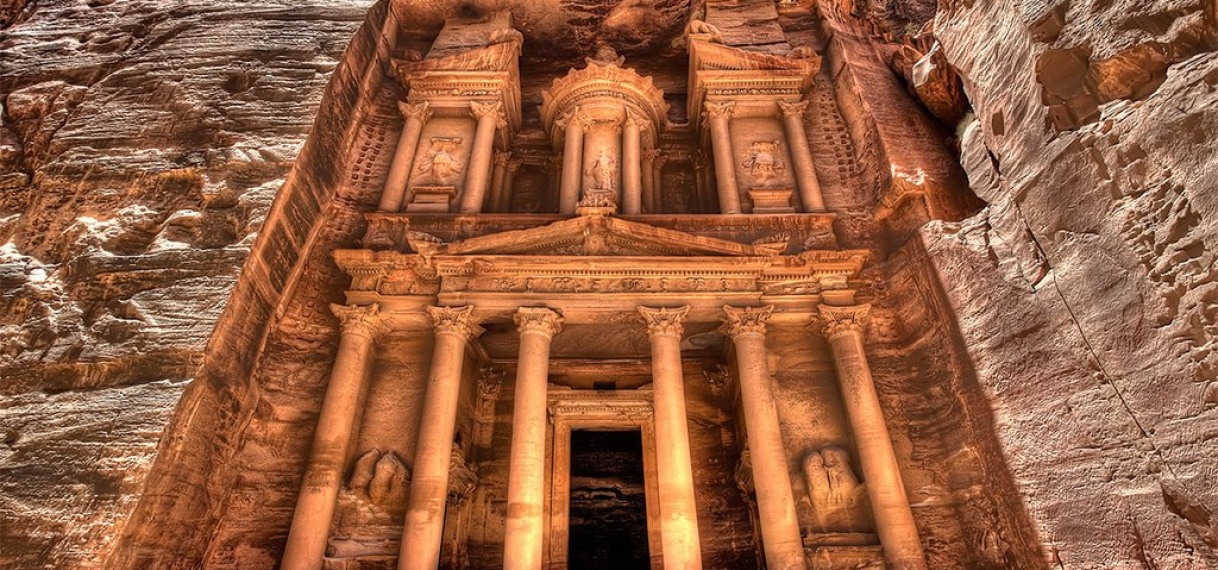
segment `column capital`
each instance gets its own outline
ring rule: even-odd
[[[516,172],[522,166],[523,162],[520,158],[512,158],[507,162],[506,167],[509,172]]]
[[[387,314],[380,313],[379,304],[374,303],[366,306],[331,304],[331,311],[340,320],[340,329],[343,335],[350,334],[359,335],[374,340],[390,330]]]
[[[819,335],[826,337],[830,341],[843,336],[852,335],[858,335],[861,339],[863,332],[863,327],[870,310],[870,304],[840,307],[821,304],[819,308],[819,316],[813,317],[808,329]]]
[[[538,333],[551,337],[560,331],[564,319],[557,311],[544,307],[520,307],[514,316],[514,320],[520,333]]]
[[[509,164],[511,160],[511,153],[506,151],[497,151],[494,156],[494,162],[497,167],[506,168]]]
[[[661,157],[662,151],[656,148],[649,148],[642,151],[641,156],[644,161],[653,162],[653,163]]]
[[[764,335],[766,331],[766,323],[773,314],[774,306],[770,305],[759,307],[734,307],[726,305],[722,308],[726,316],[723,320],[723,324],[720,330],[734,339],[745,335]]]
[[[578,106],[576,106],[560,115],[555,122],[560,129],[566,129],[569,127],[578,127],[584,130],[590,128],[593,122],[592,118],[585,113],[581,113]]]
[[[730,119],[734,112],[735,101],[729,101],[721,103],[709,102],[704,103],[704,115],[709,119],[718,119],[716,118]]]
[[[430,102],[426,101],[415,103],[410,103],[403,101],[398,101],[398,107],[403,117],[408,120],[412,118],[416,118],[425,122],[431,117],[432,113],[430,109]]]
[[[470,106],[470,111],[473,116],[480,120],[487,116],[491,117],[495,120],[498,127],[504,127],[507,123],[502,101],[491,101],[485,102],[471,101]]]
[[[628,107],[625,110],[625,117],[624,121],[627,126],[634,126],[638,128],[642,131],[646,130],[650,125],[650,121],[646,118]]]
[[[673,308],[656,308],[641,306],[637,308],[648,331],[649,336],[666,335],[673,335],[679,339],[683,334],[683,323],[690,310],[690,306],[685,306]]]
[[[782,115],[787,118],[794,117],[802,118],[809,104],[806,100],[796,101],[798,102],[777,101],[777,104]]]
[[[468,340],[478,336],[484,331],[476,322],[472,315],[473,305],[458,307],[428,306],[426,309],[433,323],[433,327],[437,335],[444,334],[457,334]]]

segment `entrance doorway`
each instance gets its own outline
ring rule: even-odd
[[[573,430],[570,434],[570,487],[568,563],[571,570],[644,570],[651,568],[648,535],[643,439],[639,430],[616,431]]]

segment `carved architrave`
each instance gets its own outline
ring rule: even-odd
[[[689,305],[675,308],[654,308],[641,306],[637,309],[642,318],[650,336],[661,335],[672,335],[680,338],[684,333],[683,323],[690,310]]]
[[[721,330],[733,338],[748,335],[764,335],[766,331],[766,323],[773,314],[775,306],[769,305],[758,308],[752,307],[734,307],[725,305],[723,309],[725,316]]]

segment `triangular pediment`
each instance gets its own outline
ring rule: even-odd
[[[721,239],[702,236],[609,216],[592,215],[563,220],[539,227],[480,236],[453,243],[441,243],[424,235],[415,235],[411,241],[411,247],[420,253],[435,255],[596,256],[615,257],[638,256],[715,257],[766,257],[779,253],[775,248],[764,245],[748,245]]]

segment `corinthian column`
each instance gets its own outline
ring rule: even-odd
[[[497,129],[507,125],[501,100],[485,103],[471,102],[471,112],[477,119],[477,125],[472,152],[469,160],[464,192],[461,198],[459,211],[463,213],[480,213],[486,194],[492,161],[494,140]]]
[[[335,503],[345,468],[359,403],[371,368],[376,338],[389,328],[377,304],[365,307],[332,305],[331,309],[341,321],[341,334],[338,350],[319,417],[308,465],[301,487],[281,565],[284,570],[315,570],[321,568],[335,507]]]
[[[663,560],[665,570],[700,570],[702,565],[694,485],[691,463],[680,344],[683,332],[683,322],[690,309],[686,306],[675,309],[638,307],[639,311],[647,328],[651,343],[657,476],[658,480]]]
[[[511,158],[511,153],[505,151],[494,153],[494,165],[489,203],[491,212],[502,212],[499,206],[503,198],[504,190],[507,174],[507,168]]]
[[[623,188],[623,202],[622,213],[627,215],[640,214],[642,210],[642,176],[641,135],[646,125],[645,120],[627,109],[622,141],[623,155],[622,160]]]
[[[521,307],[514,316],[520,336],[518,367],[514,399],[513,424],[509,462],[508,499],[504,549],[504,568],[510,570],[539,570],[542,565],[544,538],[544,514],[548,370],[551,338],[561,329],[562,318],[556,311],[542,307]]]
[[[663,213],[665,193],[662,180],[663,168],[669,159],[669,156],[662,151],[657,149],[653,161],[653,186],[651,208],[651,213]]]
[[[468,341],[482,332],[472,319],[473,306],[459,307],[428,307],[427,311],[432,319],[435,335],[430,374],[424,399],[398,566],[399,570],[436,570],[439,560],[449,478],[449,471],[464,356]]]
[[[400,211],[423,126],[431,115],[428,102],[411,104],[403,102],[398,102],[399,109],[405,118],[405,123],[399,138],[398,143],[378,208],[379,211],[392,212],[396,213]]]
[[[658,213],[655,203],[655,161],[658,157],[660,152],[657,148],[648,148],[641,153],[642,159],[642,168],[641,172],[642,184],[642,203],[647,213],[652,214]]]
[[[897,463],[896,458],[864,350],[862,324],[869,310],[869,305],[834,307],[821,304],[820,309],[821,321],[813,324],[813,328],[825,336],[830,344],[847,414],[850,422],[887,567],[896,570],[924,570],[926,566],[922,547]]]
[[[788,143],[793,159],[797,185],[805,213],[824,211],[824,202],[814,168],[812,155],[808,143],[803,122],[804,113],[808,105],[808,101],[791,102],[779,101],[778,105],[783,116]]]
[[[578,106],[565,114],[558,121],[558,126],[565,129],[565,137],[562,167],[561,184],[559,198],[559,214],[574,214],[579,200],[582,183],[583,159],[583,146],[585,130],[590,126],[590,120],[579,113]]]
[[[722,330],[732,338],[736,355],[742,404],[744,413],[764,550],[768,568],[772,570],[805,570],[805,556],[779,423],[765,346],[766,322],[773,313],[772,305],[758,309],[725,306],[726,319]]]
[[[721,214],[739,214],[741,210],[729,124],[730,118],[734,110],[734,102],[720,103],[705,102],[706,119],[709,124],[711,135],[720,210]]]

